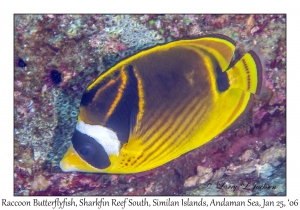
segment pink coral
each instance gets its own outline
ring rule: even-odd
[[[218,28],[223,28],[227,23],[228,25],[229,20],[229,16],[227,15],[223,15],[219,16],[218,14],[218,17],[214,19],[210,19],[210,25],[212,25]]]
[[[95,48],[100,46],[101,44],[101,36],[97,35],[93,35],[90,40],[90,43],[91,47]]]
[[[36,176],[33,181],[31,185],[31,189],[35,191],[43,191],[47,190],[48,187],[52,184],[51,181],[47,180],[44,176],[40,175],[38,176]]]
[[[112,53],[110,52],[118,53],[123,51],[127,49],[127,46],[118,39],[109,39],[109,40],[105,42],[105,44],[104,51],[107,52]]]
[[[266,113],[267,115],[267,111],[263,110],[265,109],[260,109],[253,115],[252,119],[254,123],[259,124],[264,116],[265,116]]]

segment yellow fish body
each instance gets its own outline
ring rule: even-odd
[[[246,54],[230,68],[230,64],[235,50],[235,41],[223,35],[209,35],[197,39],[176,41],[140,52],[122,61],[102,74],[88,86],[82,98],[78,120],[72,140],[72,144],[59,164],[63,171],[75,171],[117,173],[135,173],[145,171],[157,167],[178,157],[208,142],[228,128],[245,110],[250,101],[251,95],[259,92],[261,87],[262,64],[257,54],[253,50]]]

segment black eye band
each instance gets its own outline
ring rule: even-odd
[[[108,155],[101,144],[100,144],[94,139],[87,135],[75,130],[75,131],[72,138],[72,143],[74,148],[81,158],[94,167],[100,169],[104,169],[110,166],[111,163]]]

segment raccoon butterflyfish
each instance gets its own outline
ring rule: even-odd
[[[210,35],[195,39],[176,41],[144,50],[120,62],[102,74],[93,82],[89,85],[83,94],[79,110],[78,120],[71,145],[61,161],[60,166],[63,171],[74,171],[116,173],[135,173],[145,171],[157,167],[174,159],[208,142],[228,128],[246,109],[249,104],[252,95],[260,92],[262,80],[262,63],[257,53],[252,50],[246,54],[232,66],[231,62],[235,49],[235,41],[223,35]]]

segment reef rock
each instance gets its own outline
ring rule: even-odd
[[[197,169],[197,175],[190,177],[184,181],[184,187],[188,187],[199,186],[201,184],[205,183],[210,180],[213,176],[212,168],[207,168],[202,166],[198,166]]]
[[[248,174],[254,172],[256,169],[255,165],[259,163],[260,161],[259,159],[255,159],[250,162],[248,162],[244,164],[236,166],[232,165],[230,165],[227,167],[227,171],[224,173],[227,175],[231,175]]]
[[[271,165],[275,167],[279,165],[285,160],[286,154],[286,148],[282,146],[274,146],[264,151],[261,155],[260,159],[262,164],[266,163],[270,163]]]

